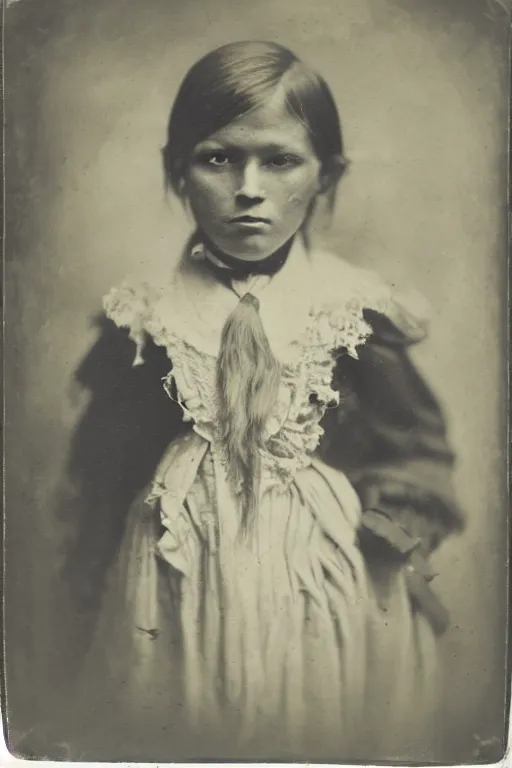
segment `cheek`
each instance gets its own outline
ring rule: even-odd
[[[307,210],[313,198],[319,193],[320,187],[318,173],[312,172],[304,173],[291,174],[285,185],[283,185],[281,200],[284,209],[290,213],[294,212],[298,215]]]
[[[210,174],[191,171],[188,176],[185,183],[185,194],[193,210],[206,210],[211,213],[223,208],[227,199],[229,199],[231,192],[231,185],[228,178],[221,174]]]

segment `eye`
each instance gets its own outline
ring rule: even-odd
[[[205,164],[210,165],[216,167],[222,167],[228,165],[231,161],[231,159],[226,152],[218,151],[210,152],[204,154],[201,159]]]
[[[285,153],[273,156],[266,161],[266,165],[271,168],[276,169],[286,169],[294,167],[300,165],[302,161],[300,157],[290,154],[283,154]]]

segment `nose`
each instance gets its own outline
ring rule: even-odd
[[[261,185],[262,179],[261,174],[261,170],[257,161],[250,161],[245,164],[242,170],[241,179],[241,184],[236,193],[236,198],[249,200],[252,202],[256,201],[260,202],[265,199],[265,193]]]

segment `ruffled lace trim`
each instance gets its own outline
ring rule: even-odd
[[[313,303],[307,328],[289,347],[288,359],[282,360],[281,391],[275,411],[269,421],[266,447],[262,452],[263,474],[286,486],[302,468],[308,466],[323,434],[320,423],[328,408],[338,406],[341,394],[332,388],[333,372],[337,355],[345,353],[357,359],[359,349],[373,333],[372,328],[364,317],[364,311],[370,309],[387,316],[407,329],[410,334],[422,332],[425,324],[425,310],[416,314],[402,297],[397,297],[390,288],[373,274],[344,265],[342,275],[335,281],[335,286],[341,286],[342,295],[330,299],[320,295]],[[216,358],[175,334],[168,324],[172,321],[172,285],[165,291],[146,282],[132,283],[125,282],[105,296],[104,307],[108,317],[118,326],[127,328],[136,346],[135,366],[141,363],[146,333],[156,344],[165,348],[173,366],[163,383],[168,395],[180,404],[185,419],[193,423],[195,432],[211,443],[219,444],[217,432],[219,406],[216,395]],[[165,322],[160,311],[161,299],[165,298]]]
[[[153,308],[157,300],[162,295],[162,289],[158,289],[145,282],[131,282],[125,281],[120,286],[112,289],[103,299],[103,307],[106,314],[118,327],[128,329],[130,338],[136,345],[136,353],[133,365],[139,365],[143,363],[142,354],[146,333],[151,333],[147,326],[153,313]],[[159,343],[155,337],[155,343]]]
[[[408,296],[396,294],[382,284],[370,291],[364,290],[346,300],[341,299],[338,306],[318,305],[311,312],[309,325],[305,334],[293,343],[291,347],[305,347],[314,346],[333,349],[342,349],[357,359],[357,349],[366,342],[372,332],[372,327],[364,320],[364,309],[370,309],[382,313],[398,323],[402,328],[407,327],[413,333],[426,325],[425,312],[415,313],[407,306]],[[137,345],[136,364],[140,364],[145,335],[149,334],[157,344],[167,349],[174,347],[178,340],[172,330],[164,324],[155,308],[158,301],[163,295],[163,288],[157,288],[146,282],[125,282],[113,289],[104,297],[103,306],[106,314],[117,326],[128,329],[130,337]],[[183,344],[187,344],[186,339],[179,339]]]

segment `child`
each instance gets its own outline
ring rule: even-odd
[[[324,199],[331,208],[346,165],[337,110],[326,83],[286,49],[271,43],[244,42],[227,45],[205,56],[187,73],[171,113],[163,158],[166,181],[191,212],[196,228],[179,264],[167,282],[122,285],[105,298],[106,313],[136,344],[135,364],[146,364],[157,346],[169,358],[163,383],[172,409],[178,402],[183,420],[160,463],[151,489],[131,508],[119,561],[113,569],[88,674],[98,702],[89,709],[94,720],[101,711],[97,672],[110,689],[101,693],[118,759],[229,758],[315,760],[424,759],[434,725],[436,636],[446,625],[444,611],[429,588],[428,554],[463,523],[450,487],[453,461],[439,407],[411,364],[407,348],[425,336],[426,318],[374,275],[312,247],[307,233],[317,205]]]

